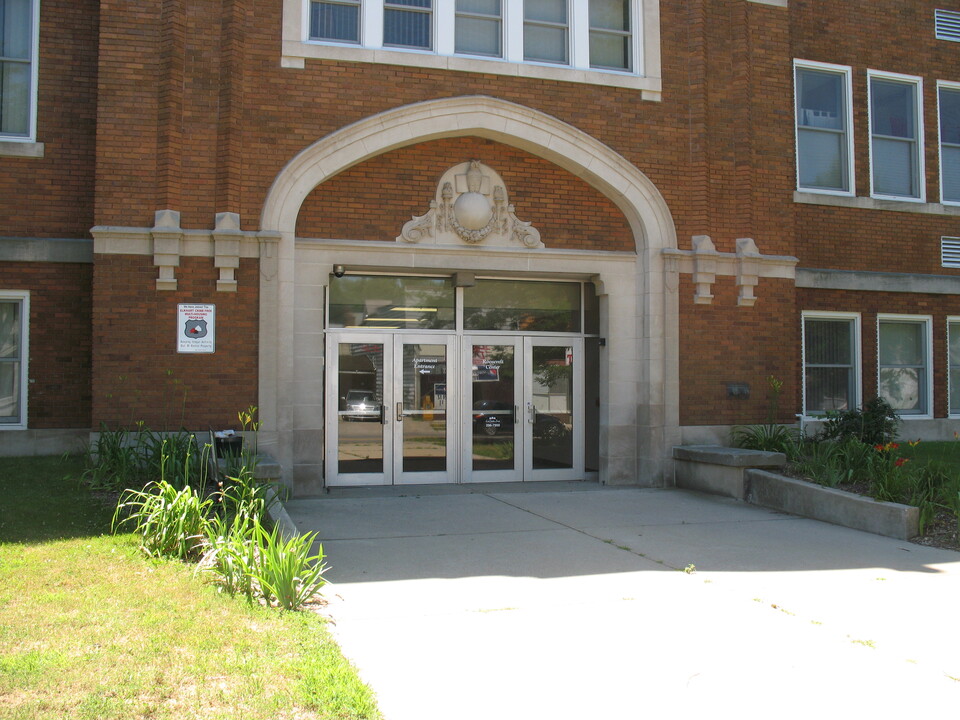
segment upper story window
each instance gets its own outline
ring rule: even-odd
[[[941,202],[951,204],[960,203],[960,84],[940,83],[938,88],[941,186]]]
[[[569,64],[569,21],[567,9],[567,0],[524,0],[524,21],[523,38],[524,60],[564,64]]]
[[[851,123],[852,112],[851,97],[851,71],[849,67],[796,61],[795,66],[797,182],[800,190],[853,195],[853,158]]]
[[[503,29],[501,0],[456,0],[455,39],[455,52],[461,54],[488,56],[499,58],[503,53]]]
[[[658,100],[661,88],[659,46],[659,0],[284,0],[283,66],[302,67],[304,58],[315,58],[378,63],[598,84],[644,90],[644,99]]]
[[[925,197],[922,143],[923,131],[920,101],[922,94],[922,79],[917,77],[880,73],[868,71],[870,134],[871,186],[872,196],[891,199],[924,201]]]
[[[0,140],[32,140],[35,135],[36,90],[37,78],[36,68],[38,11],[39,5],[38,0],[0,0]]]

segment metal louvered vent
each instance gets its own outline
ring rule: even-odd
[[[935,12],[935,35],[937,39],[956,42],[960,42],[960,12],[937,9]]]
[[[943,267],[960,268],[960,238],[952,237],[941,237],[941,263]]]

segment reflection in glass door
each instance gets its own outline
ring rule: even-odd
[[[468,399],[462,410],[464,456],[462,460],[464,482],[519,480],[521,475],[517,420],[520,398],[516,372],[518,349],[517,339],[500,337],[465,339],[462,353],[464,373],[464,397]]]
[[[563,339],[534,337],[525,340],[527,390],[526,395],[526,479],[559,480],[575,479],[582,476],[583,466],[583,407],[582,339]]]
[[[329,444],[327,454],[327,477],[344,478],[343,484],[382,484],[386,482],[384,461],[387,448],[385,405],[385,363],[389,357],[387,344],[383,337],[369,342],[357,337],[353,342],[337,342],[330,349],[335,356],[335,362],[328,365],[336,371],[328,377],[327,390],[328,398],[336,398],[336,404],[328,404],[327,421]]]
[[[397,336],[398,351],[395,365],[394,386],[398,394],[395,398],[394,457],[394,483],[423,483],[454,482],[456,466],[448,410],[452,404],[448,398],[448,362],[452,338],[432,336],[419,337]]]

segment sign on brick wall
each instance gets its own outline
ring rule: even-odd
[[[215,353],[215,304],[178,304],[177,337],[177,353]]]

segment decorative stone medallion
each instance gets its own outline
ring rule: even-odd
[[[544,248],[539,232],[528,223],[516,218],[514,206],[509,202],[504,182],[497,172],[476,160],[454,166],[444,173],[439,182],[428,212],[405,223],[400,236],[395,239],[399,242],[439,244],[459,244],[497,246],[509,246],[520,245],[527,248]]]

